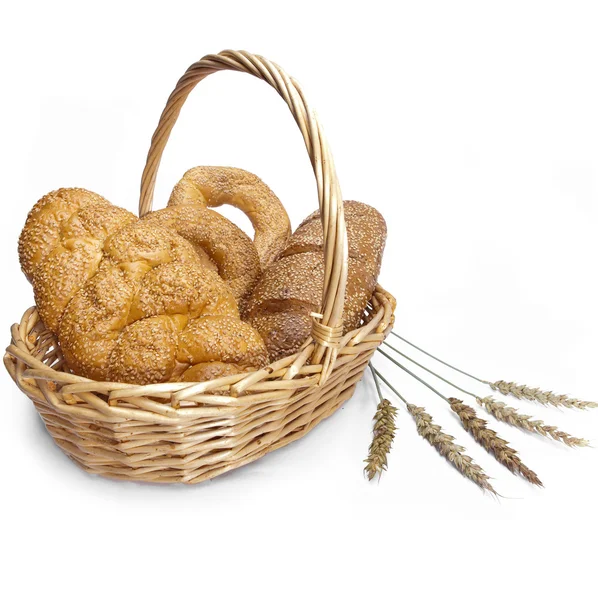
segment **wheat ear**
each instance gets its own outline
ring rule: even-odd
[[[598,403],[594,402],[580,400],[564,395],[557,395],[550,391],[543,391],[538,388],[531,388],[525,385],[519,385],[513,382],[508,382],[501,380],[489,384],[492,390],[499,392],[504,395],[510,395],[520,399],[538,402],[545,405],[550,405],[558,407],[582,409],[594,408],[598,407]]]
[[[560,395],[527,386],[501,380],[493,382],[480,378],[465,371],[443,360],[411,342],[393,331],[392,335],[438,362],[480,383],[487,385],[495,391],[498,391],[504,395],[510,395],[519,398],[559,407],[583,409],[598,408],[598,402],[584,401],[564,395]]]
[[[395,421],[397,413],[397,408],[393,406],[391,402],[383,397],[378,378],[378,374],[370,362],[369,365],[375,384],[379,400],[374,418],[373,437],[372,441],[369,447],[369,451],[364,470],[370,482],[377,473],[380,478],[382,473],[387,469],[387,458],[394,440],[396,429]]]
[[[387,469],[387,457],[392,445],[396,430],[395,421],[397,410],[387,399],[382,399],[377,406],[377,410],[374,417],[373,438],[369,447],[369,451],[364,470],[369,480],[372,480],[376,475],[381,476],[382,472]]]
[[[475,463],[472,458],[464,454],[465,448],[454,443],[454,437],[443,432],[440,426],[433,423],[432,418],[424,409],[409,403],[370,363],[373,374],[383,381],[392,392],[403,402],[415,421],[418,434],[425,439],[460,472],[482,489],[497,495],[487,476],[480,466]]]
[[[475,394],[460,387],[392,346],[385,341],[383,343],[395,352],[429,373],[456,389],[470,396],[474,397],[479,405],[484,407],[487,411],[498,420],[519,428],[542,435],[546,437],[550,437],[571,447],[577,447],[588,446],[589,442],[584,439],[574,437],[560,430],[554,426],[545,425],[541,420],[533,420],[531,416],[518,413],[516,409],[496,400],[490,396],[481,398]],[[446,400],[448,399],[441,395]]]
[[[557,427],[544,424],[543,420],[535,420],[529,415],[521,414],[514,408],[509,406],[502,402],[495,400],[491,397],[478,398],[476,398],[477,403],[496,419],[518,428],[550,438],[563,443],[570,447],[584,447],[589,445],[588,441],[582,438],[574,437],[567,433],[559,430]]]
[[[426,409],[407,403],[407,410],[411,414],[415,421],[418,434],[426,440],[461,473],[481,488],[495,494],[496,492],[490,483],[489,478],[485,473],[480,466],[475,463],[472,458],[465,454],[465,448],[453,442],[456,439],[452,436],[443,432],[440,426],[434,423],[431,416],[424,411]]]
[[[502,464],[514,473],[519,473],[531,482],[539,486],[543,485],[535,473],[525,466],[517,455],[516,451],[510,447],[506,441],[501,438],[492,430],[487,427],[487,422],[477,417],[475,410],[456,398],[447,398],[432,386],[379,348],[377,350],[404,371],[413,377],[447,402],[458,416],[464,429],[473,435],[474,439],[480,444]],[[437,375],[427,368],[423,367],[427,371],[434,374],[450,385],[449,381]],[[454,385],[450,384],[466,393],[471,394]]]
[[[458,416],[461,421],[464,428],[473,436],[476,441],[486,449],[489,453],[493,454],[498,461],[509,469],[512,473],[519,474],[530,482],[538,486],[543,487],[542,483],[536,474],[523,463],[514,449],[509,446],[507,442],[498,436],[496,432],[487,427],[487,422],[477,416],[475,410],[461,401],[455,398],[449,398],[448,400],[452,409]]]

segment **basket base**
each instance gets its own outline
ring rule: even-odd
[[[330,416],[352,396],[363,371],[358,376],[352,377],[343,387],[339,394],[332,396],[323,403],[314,402],[310,409],[293,420],[285,435],[274,442],[268,444],[268,433],[253,439],[245,446],[235,450],[236,458],[226,460],[221,451],[208,452],[204,455],[197,456],[185,463],[185,458],[177,453],[177,444],[173,442],[174,436],[164,432],[164,440],[160,442],[154,438],[152,444],[156,445],[155,451],[161,458],[153,466],[145,453],[139,462],[132,461],[129,455],[123,453],[118,447],[124,443],[130,453],[131,448],[126,441],[126,433],[121,443],[113,439],[114,450],[110,451],[106,450],[106,437],[101,437],[101,427],[97,428],[98,441],[95,445],[86,425],[85,440],[79,438],[76,444],[73,438],[73,430],[72,423],[64,423],[58,414],[49,410],[47,405],[34,399],[34,403],[48,431],[58,446],[80,467],[89,473],[113,479],[143,482],[196,484],[255,461],[268,453],[303,437],[321,421]],[[173,464],[169,468],[164,463],[164,443],[171,449],[172,454],[166,456]],[[119,437],[117,428],[112,434]]]
[[[65,372],[60,350],[52,334],[43,325],[35,308],[30,309],[12,329],[12,341],[4,358],[4,364],[16,384],[33,402],[50,434],[61,449],[87,472],[117,479],[163,483],[198,483],[249,463],[304,436],[322,420],[336,411],[353,393],[373,353],[392,329],[395,300],[378,286],[361,328],[344,335],[329,377],[319,378],[323,366],[307,364],[311,348],[272,364],[269,368],[232,380],[228,378],[197,384],[166,383],[155,386],[139,386],[110,382],[96,382]]]

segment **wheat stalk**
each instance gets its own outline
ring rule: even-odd
[[[507,382],[503,380],[492,382],[478,377],[458,368],[421,348],[393,331],[392,335],[438,362],[478,382],[488,386],[495,391],[498,391],[504,395],[511,395],[519,398],[559,407],[583,409],[598,408],[598,402],[583,401],[564,395],[560,395],[523,385],[519,385],[513,382]]]
[[[574,437],[560,430],[554,426],[545,425],[541,420],[533,420],[531,416],[518,413],[516,409],[508,406],[504,403],[496,401],[490,396],[482,398],[456,385],[452,382],[438,374],[392,346],[385,341],[383,343],[395,352],[454,388],[462,392],[475,398],[478,404],[483,407],[493,416],[498,420],[505,422],[513,426],[548,437],[550,437],[571,447],[589,446],[589,442],[584,439]],[[517,393],[521,393],[522,386],[517,386]],[[448,399],[440,394],[443,399]],[[581,403],[590,405],[593,403]]]
[[[557,395],[550,391],[543,391],[538,388],[531,388],[525,385],[519,385],[513,382],[507,382],[502,380],[487,384],[495,391],[499,391],[502,395],[510,395],[523,400],[536,401],[542,404],[547,404],[558,407],[572,408],[581,409],[594,408],[598,407],[598,403],[594,402],[584,401],[564,395]]]
[[[521,414],[514,408],[507,405],[488,396],[483,398],[476,398],[477,403],[496,419],[518,428],[550,438],[563,443],[571,447],[581,447],[588,446],[589,442],[582,438],[576,438],[558,429],[557,427],[544,424],[543,420],[535,420],[529,415]]]
[[[464,454],[465,448],[454,443],[454,437],[443,432],[440,426],[434,423],[431,416],[425,412],[425,409],[409,403],[406,406],[409,413],[411,414],[415,421],[418,434],[425,439],[462,474],[481,488],[495,494],[496,492],[490,483],[489,478],[484,472],[481,467],[474,462],[472,458]]]
[[[449,403],[452,409],[459,417],[463,426],[474,438],[478,442],[502,464],[514,473],[519,473],[530,482],[539,486],[543,485],[535,473],[522,463],[515,450],[510,447],[506,441],[501,438],[492,430],[487,427],[487,422],[477,417],[475,410],[456,398],[448,398],[403,365],[378,348],[377,350],[404,371]],[[452,386],[475,397],[474,395],[456,386],[427,368],[415,363]]]
[[[465,448],[454,443],[454,437],[443,432],[439,425],[434,424],[431,416],[425,412],[425,409],[409,403],[371,363],[369,365],[374,378],[380,399],[382,398],[378,378],[382,380],[387,386],[404,404],[415,421],[418,434],[425,439],[460,472],[482,489],[497,494],[489,481],[489,477],[485,473],[480,466],[475,463],[472,458],[464,454]]]
[[[518,473],[533,484],[543,487],[542,483],[536,474],[525,465],[521,460],[514,449],[509,446],[507,442],[498,436],[496,432],[488,428],[485,420],[478,418],[474,409],[455,398],[449,398],[448,400],[453,411],[457,414],[461,421],[463,426],[475,439],[482,446],[513,473]]]
[[[383,471],[387,469],[387,457],[392,445],[396,431],[395,420],[397,412],[397,408],[392,405],[390,401],[386,399],[382,399],[378,405],[374,418],[373,437],[372,441],[369,447],[369,451],[364,470],[369,480],[371,480],[378,474],[380,478]]]

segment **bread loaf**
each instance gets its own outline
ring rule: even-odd
[[[279,199],[259,177],[242,169],[230,167],[199,166],[188,170],[173,189],[166,209],[156,211],[147,215],[144,219],[154,220],[174,230],[208,256],[217,268],[219,274],[231,288],[240,307],[244,306],[247,295],[251,292],[263,270],[277,258],[287,243],[290,235],[290,223],[287,213]],[[243,211],[251,221],[255,233],[253,242],[242,230],[220,214],[208,208],[224,205],[229,204]]]
[[[323,234],[319,211],[309,216],[292,235],[280,258],[271,265],[262,275],[244,307],[243,316],[260,334],[264,340],[271,360],[276,360],[297,351],[311,332],[311,313],[320,311],[324,279]],[[348,275],[343,318],[344,332],[354,329],[359,325],[368,301],[372,296],[379,272],[386,238],[386,224],[381,214],[371,206],[355,201],[345,201],[344,208],[348,240]]]
[[[251,292],[262,272],[257,252],[251,240],[243,231],[222,215],[198,204],[188,203],[169,207],[148,214],[142,220],[161,225],[173,230],[193,245],[199,255],[206,255],[216,271],[228,285],[238,303],[242,303],[247,295]]]
[[[68,365],[74,373],[93,379],[143,384],[175,380],[197,381],[258,368],[267,363],[267,353],[262,339],[251,326],[240,320],[235,296],[215,271],[211,260],[200,246],[194,245],[155,219],[138,219],[127,211],[115,207],[102,197],[82,189],[61,189],[42,198],[30,212],[19,240],[19,252],[22,268],[32,284],[40,316],[48,328],[55,333]]]

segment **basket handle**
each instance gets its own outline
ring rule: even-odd
[[[151,211],[157,172],[165,146],[183,105],[187,97],[197,84],[209,75],[218,71],[227,70],[248,73],[269,83],[286,102],[304,138],[316,179],[323,231],[324,251],[324,282],[322,304],[322,315],[313,315],[312,339],[316,343],[312,363],[323,363],[321,383],[325,381],[333,365],[342,331],[342,319],[348,268],[348,248],[341,193],[333,160],[324,134],[315,114],[308,104],[300,86],[277,65],[260,56],[243,51],[226,50],[216,55],[208,55],[190,66],[182,77],[169,97],[153,136],[142,176],[139,209],[140,217]]]

